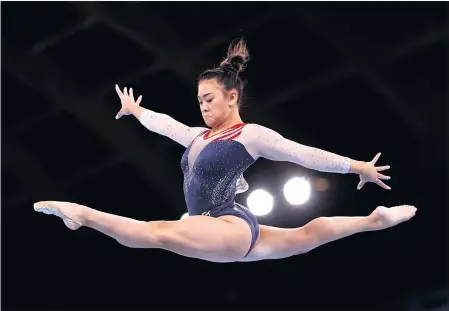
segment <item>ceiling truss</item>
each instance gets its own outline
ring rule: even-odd
[[[137,5],[124,6],[105,5],[101,3],[74,2],[75,7],[86,17],[84,21],[38,42],[28,51],[17,51],[2,40],[3,63],[6,70],[25,84],[46,94],[53,101],[55,111],[24,122],[13,129],[11,135],[23,131],[63,110],[70,113],[106,140],[117,150],[119,155],[94,168],[89,168],[79,173],[65,184],[62,188],[72,185],[74,181],[122,162],[126,160],[134,164],[156,190],[164,194],[167,201],[172,207],[184,203],[177,199],[179,196],[169,195],[170,182],[175,174],[174,169],[169,169],[166,150],[172,142],[166,141],[148,149],[137,136],[133,128],[114,120],[114,112],[109,110],[104,102],[104,97],[114,83],[123,84],[140,76],[153,74],[164,69],[174,72],[187,86],[196,87],[196,78],[202,67],[194,61],[214,47],[230,41],[237,35],[240,28],[250,32],[273,19],[291,12],[281,10],[256,16],[245,25],[241,25],[225,34],[218,34],[194,48],[189,47],[163,18],[156,13],[149,17],[148,12],[142,13]],[[81,94],[87,94],[58,67],[40,56],[46,48],[75,33],[89,28],[100,22],[134,41],[157,57],[155,64],[127,74],[98,88],[94,94],[86,98],[81,98]],[[427,126],[419,116],[419,111],[413,111],[403,96],[378,72],[370,61],[368,55],[362,55],[346,42],[342,33],[312,12],[297,11],[296,14],[301,22],[329,42],[347,61],[346,65],[315,77],[306,83],[302,82],[275,93],[254,107],[252,118],[263,118],[267,113],[303,93],[332,83],[345,77],[362,76],[376,89],[382,94],[392,109],[402,117],[412,132],[421,137],[427,133]],[[448,39],[448,27],[440,27],[406,40],[377,58],[376,63],[387,63],[425,47]],[[38,193],[47,193],[51,189],[62,195],[64,191],[53,184],[44,168],[35,162],[31,171],[24,167],[13,165],[13,171],[28,190],[36,185],[31,184],[28,177],[30,173],[34,176],[41,176]],[[22,146],[11,146],[10,158],[27,159],[28,163],[33,163]],[[8,203],[19,204],[28,199],[26,195],[21,195]],[[160,35],[156,32],[141,31],[150,27],[164,29],[164,35]],[[217,61],[205,58],[202,62],[212,64]],[[276,120],[281,127],[282,120]]]

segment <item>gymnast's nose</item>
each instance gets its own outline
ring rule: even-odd
[[[208,105],[204,104],[203,104],[201,108],[201,110],[203,114],[203,115],[211,110],[209,108]]]

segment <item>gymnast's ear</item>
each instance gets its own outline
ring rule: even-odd
[[[228,103],[229,107],[231,107],[238,104],[239,94],[237,90],[238,89],[230,89],[232,90],[228,91],[228,99],[229,99]]]

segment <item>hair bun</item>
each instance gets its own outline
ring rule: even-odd
[[[246,61],[245,60],[241,55],[234,55],[229,61],[231,65],[238,73],[244,70],[245,68]]]
[[[220,66],[223,71],[227,72],[231,72],[235,74],[237,74],[241,71],[239,69],[238,64],[234,63],[235,64],[227,62],[225,63],[224,63]]]
[[[232,71],[238,74],[244,70],[249,59],[249,53],[245,43],[241,38],[237,43],[233,43],[230,45],[226,59],[221,62],[220,67],[224,70]]]

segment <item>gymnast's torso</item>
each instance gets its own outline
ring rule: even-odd
[[[184,176],[183,188],[189,215],[204,215],[213,216],[221,214],[230,208],[234,208],[235,204],[236,188],[238,178],[242,175],[245,170],[255,162],[254,158],[247,150],[242,139],[242,133],[246,125],[242,123],[231,127],[215,135],[210,135],[210,130],[204,130],[196,137],[188,147],[182,157],[181,162],[181,166]]]

